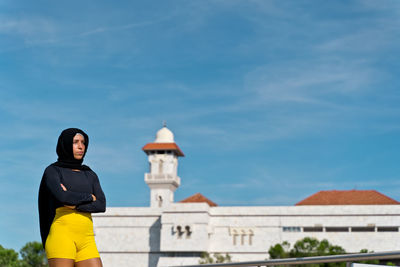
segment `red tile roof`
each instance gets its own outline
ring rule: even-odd
[[[204,202],[208,204],[209,206],[213,207],[218,206],[218,205],[201,194],[200,193],[196,193],[196,194],[189,197],[179,202],[182,203],[204,203]]]
[[[181,150],[176,143],[148,143],[141,149],[146,152],[148,151],[152,151],[169,150],[174,151],[176,152],[178,156],[184,156],[183,152]]]
[[[330,191],[320,191],[297,203],[294,205],[396,205],[400,204],[400,202],[393,199],[374,190],[332,190]]]

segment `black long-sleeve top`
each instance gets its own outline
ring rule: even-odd
[[[106,200],[98,179],[97,174],[88,168],[80,171],[76,171],[66,168],[50,165],[45,170],[41,182],[39,190],[39,206],[40,228],[43,247],[44,247],[52,223],[55,216],[55,211],[58,207],[62,207],[65,205],[71,205],[76,206],[76,210],[83,212],[96,213],[105,211],[106,207]],[[67,191],[64,191],[60,184],[62,184],[66,187]],[[93,201],[92,194],[96,196],[96,201]]]

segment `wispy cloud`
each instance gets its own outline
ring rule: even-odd
[[[27,39],[34,37],[38,37],[44,34],[50,34],[54,33],[56,29],[53,22],[47,19],[39,17],[29,17],[31,18],[23,17],[19,18],[0,16],[0,33],[14,35],[18,35],[22,36]]]
[[[26,45],[30,45],[41,40],[54,38],[57,34],[57,27],[54,21],[48,19],[43,17],[30,16],[12,17],[2,15],[4,16],[0,16],[0,34],[4,36],[8,36],[20,38],[22,40],[22,44]],[[20,49],[18,45],[13,45],[17,47],[13,49]]]
[[[95,28],[95,29],[80,33],[75,36],[77,36],[84,37],[96,34],[99,34],[112,31],[116,31],[127,30],[135,28],[140,28],[150,26],[156,24],[165,22],[173,18],[173,15],[169,15],[162,18],[158,18],[153,20],[146,21],[135,23],[131,23],[122,25],[112,26],[113,27],[108,26],[104,26]]]
[[[91,21],[87,27],[90,29],[84,30],[79,26],[69,22],[67,24],[63,21],[57,18],[34,16],[25,16],[21,15],[9,16],[0,16],[0,33],[10,36],[14,36],[22,39],[25,45],[30,46],[36,46],[49,44],[54,45],[58,43],[65,45],[70,44],[74,40],[78,41],[84,38],[89,38],[95,35],[104,34],[114,32],[143,28],[158,24],[167,22],[174,17],[174,13],[166,16],[160,17],[150,20],[121,24],[113,26],[109,26],[100,20]],[[105,26],[98,26],[102,24]]]
[[[281,62],[279,65],[260,67],[251,72],[246,75],[246,86],[248,90],[254,91],[261,97],[263,101],[272,102],[295,102],[309,104],[322,104],[324,106],[330,102],[335,103],[335,97],[346,97],[355,94],[365,94],[368,89],[373,79],[379,78],[379,71],[373,69],[364,62],[350,62],[343,60],[331,60],[325,61],[320,59],[318,60],[311,60],[308,62]]]

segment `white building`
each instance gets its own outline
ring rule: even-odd
[[[150,188],[150,207],[107,208],[107,213],[93,215],[97,245],[105,267],[124,266],[149,267],[191,264],[198,264],[201,252],[229,254],[233,261],[246,261],[263,260],[269,257],[267,252],[271,245],[287,241],[292,244],[305,237],[310,236],[320,240],[327,239],[333,244],[342,246],[347,252],[358,252],[362,249],[374,250],[374,252],[400,250],[400,203],[375,191],[322,191],[292,206],[238,207],[220,207],[200,194],[195,195],[178,203],[174,202],[174,191],[180,186],[180,179],[177,174],[178,158],[184,155],[175,142],[173,133],[164,126],[157,134],[155,141],[142,147],[149,159],[150,171],[145,174],[145,181]]]

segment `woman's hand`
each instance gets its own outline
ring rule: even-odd
[[[62,184],[60,184],[63,190],[63,191],[67,191],[66,187]]]
[[[92,194],[93,201],[97,201],[95,200],[97,199],[95,195]]]
[[[65,205],[63,206],[71,209],[75,209],[76,207],[77,206],[69,205]],[[63,190],[63,191],[67,191],[66,187],[62,184],[60,184]]]

